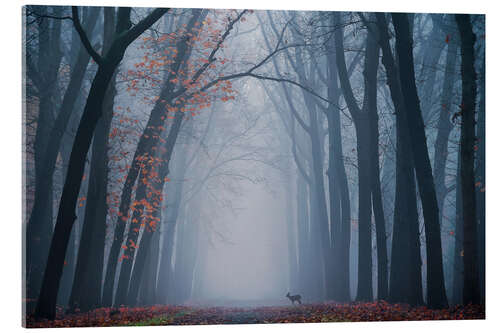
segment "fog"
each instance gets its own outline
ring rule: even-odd
[[[143,8],[28,6],[25,11],[25,162],[26,234],[25,293],[28,310],[44,318],[55,318],[56,308],[69,312],[108,308],[160,305],[235,306],[284,305],[301,298],[303,303],[385,301],[442,308],[452,304],[484,302],[484,271],[484,38],[467,49],[469,35],[484,36],[484,15],[471,15],[465,23],[451,14],[415,14]],[[465,73],[464,65],[477,69],[477,90]],[[473,115],[462,110],[467,104]]]
[[[284,213],[283,193],[272,195],[257,185],[247,184],[243,188],[246,197],[236,201],[236,205],[240,206],[239,211],[234,216],[231,212],[227,212],[218,220],[226,226],[225,231],[227,235],[225,241],[215,241],[202,249],[205,261],[200,268],[201,289],[199,295],[193,295],[194,301],[198,298],[207,302],[230,301],[244,302],[265,301],[271,300],[275,302],[282,299],[288,290],[288,261],[286,231],[286,222]]]

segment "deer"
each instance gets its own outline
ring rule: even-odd
[[[286,295],[287,298],[289,298],[293,305],[294,304],[296,300],[300,305],[301,303],[301,295],[297,294],[298,295],[290,295],[289,291]]]

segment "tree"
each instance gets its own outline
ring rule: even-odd
[[[445,30],[448,41],[447,46],[446,60],[441,101],[441,109],[439,113],[438,127],[434,149],[435,153],[433,170],[435,179],[437,200],[441,220],[444,213],[444,202],[447,195],[453,188],[453,186],[446,186],[445,181],[445,172],[448,155],[448,143],[450,134],[453,128],[452,118],[454,113],[452,101],[455,79],[457,52],[459,43],[454,22],[451,18],[449,24],[451,27]]]
[[[335,45],[337,66],[340,82],[344,97],[356,129],[358,168],[359,236],[358,285],[358,293],[356,299],[360,301],[369,301],[373,299],[372,280],[371,228],[372,202],[372,191],[373,185],[371,177],[372,173],[372,160],[370,139],[372,140],[370,120],[370,114],[376,112],[376,91],[379,47],[375,39],[368,35],[366,39],[366,50],[364,74],[364,80],[365,94],[362,108],[359,107],[355,98],[348,78],[345,60],[343,42],[344,38],[342,24],[339,13],[334,13],[334,20],[336,28],[335,33]],[[386,262],[383,258],[378,258],[381,263]],[[380,274],[379,278],[383,278],[385,274]]]
[[[461,66],[462,84],[461,121],[460,154],[460,175],[463,211],[463,249],[464,253],[463,260],[464,269],[463,290],[463,304],[479,304],[480,300],[479,273],[478,275],[477,221],[474,165],[475,129],[475,111],[477,91],[476,78],[476,74],[474,66],[474,46],[476,37],[473,32],[470,15],[464,14],[463,15],[457,14],[455,18],[460,33],[461,43],[461,52],[462,62]]]
[[[75,27],[81,38],[83,44],[98,66],[98,70],[94,78],[74,142],[60,204],[55,228],[50,247],[41,290],[36,309],[35,317],[53,319],[55,315],[55,310],[58,288],[69,238],[75,219],[75,209],[83,174],[86,156],[90,146],[95,127],[102,114],[102,107],[106,91],[116,69],[121,61],[128,46],[158,19],[170,9],[156,9],[136,25],[131,28],[130,15],[131,8],[119,8],[117,16],[117,23],[115,37],[108,51],[103,57],[94,50],[80,24],[77,7],[73,7],[73,19]]]
[[[103,105],[103,115],[98,121],[93,139],[88,189],[86,197],[85,218],[82,229],[82,236],[80,240],[74,281],[72,287],[69,305],[70,310],[80,309],[80,311],[86,311],[101,305],[101,285],[103,268],[107,209],[108,165],[108,141],[113,112],[113,108],[116,91],[115,85],[116,81],[116,72],[107,89]],[[110,47],[115,29],[115,19],[116,9],[112,7],[104,7],[104,14],[103,49],[105,53]]]
[[[36,298],[40,289],[47,252],[50,242],[50,236],[52,232],[52,179],[47,177],[45,158],[46,154],[52,147],[49,141],[49,137],[54,119],[53,110],[56,106],[55,100],[57,95],[58,75],[62,57],[61,46],[61,20],[51,20],[46,17],[51,14],[58,16],[62,14],[62,7],[57,7],[49,14],[46,7],[37,6],[32,10],[38,18],[37,22],[38,48],[38,58],[36,63],[31,57],[27,57],[28,73],[38,93],[38,114],[34,145],[35,179],[35,202],[26,229],[27,245],[26,268],[27,294],[28,298]],[[46,190],[43,196],[39,193],[42,189]]]
[[[376,18],[379,42],[383,55],[382,60],[387,76],[387,84],[389,88],[396,115],[396,135],[397,139],[396,156],[396,186],[391,259],[390,284],[388,299],[393,302],[403,302],[415,305],[423,303],[422,294],[420,249],[418,222],[418,215],[416,201],[416,194],[413,157],[407,153],[411,150],[410,136],[398,68],[396,66],[389,42],[389,34],[385,14],[377,13]]]
[[[148,154],[156,146],[160,140],[160,134],[164,124],[168,118],[165,113],[165,103],[168,103],[166,108],[176,105],[173,100],[174,94],[176,76],[180,68],[189,58],[191,47],[185,38],[180,38],[175,45],[176,55],[175,60],[166,75],[159,97],[155,103],[150,115],[145,129],[140,138],[136,148],[131,166],[127,173],[121,195],[117,226],[114,232],[114,237],[109,256],[108,261],[104,285],[103,304],[109,306],[113,304],[113,296],[116,270],[123,241],[125,227],[128,219],[134,185],[142,171],[143,161],[153,157]],[[194,34],[195,25],[203,11],[197,9],[193,14],[187,27],[187,33]],[[138,234],[130,235],[130,239],[135,245]],[[126,283],[128,287],[128,278],[123,277],[121,283],[123,289]],[[126,296],[126,291],[121,290],[122,302]],[[145,196],[145,190],[143,186],[139,191]],[[131,263],[125,265],[130,265],[124,272],[131,269]],[[135,215],[141,214],[137,209]],[[127,239],[127,245],[132,244]],[[124,255],[131,257],[130,253]],[[138,216],[132,218],[137,220]],[[140,198],[137,202],[144,198]]]
[[[444,281],[441,239],[439,220],[439,213],[432,171],[427,146],[423,120],[415,80],[412,39],[410,32],[409,23],[407,15],[395,13],[392,17],[396,35],[396,46],[402,94],[403,96],[411,142],[413,158],[423,211],[425,227],[427,258],[427,302],[430,307],[441,308],[448,306],[444,285]]]

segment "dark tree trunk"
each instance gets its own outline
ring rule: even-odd
[[[455,212],[455,228],[454,233],[455,237],[453,257],[453,286],[452,284],[453,302],[456,304],[462,304],[463,298],[463,284],[464,278],[463,253],[463,235],[464,229],[463,218],[462,189],[460,177],[461,172],[460,151],[458,157],[456,175],[456,189]]]
[[[150,247],[150,251],[148,255],[146,266],[145,275],[142,279],[140,287],[142,291],[140,297],[141,304],[146,305],[152,305],[156,304],[157,287],[157,283],[159,258],[159,241],[160,235],[158,230],[153,236],[152,243]]]
[[[38,56],[37,69],[41,84],[37,87],[39,104],[34,146],[35,178],[35,204],[32,210],[27,226],[27,248],[26,267],[27,295],[29,299],[36,299],[40,290],[46,258],[48,251],[53,228],[53,198],[52,177],[48,178],[46,183],[42,184],[45,180],[44,167],[45,152],[50,148],[48,140],[51,128],[54,123],[54,110],[56,106],[56,98],[58,90],[58,76],[62,55],[60,48],[61,38],[61,21],[43,18],[38,25]],[[36,7],[41,15],[47,14],[58,15],[62,14],[62,7],[54,7],[54,13],[47,13],[44,6]],[[47,190],[42,198],[37,191],[42,189]]]
[[[396,156],[396,184],[393,231],[391,258],[390,285],[388,299],[393,302],[401,302],[418,305],[423,303],[422,292],[420,246],[418,218],[413,158],[411,154],[411,142],[399,75],[390,47],[388,29],[384,13],[376,13],[379,42],[383,53],[382,61],[387,74],[387,81],[396,114],[396,135],[397,139]]]
[[[57,220],[53,235],[39,299],[37,305],[35,316],[39,318],[53,319],[55,315],[55,308],[60,279],[70,234],[76,218],[75,210],[85,165],[85,160],[97,122],[101,116],[105,93],[115,71],[122,59],[126,48],[145,30],[158,20],[169,9],[156,9],[151,14],[129,30],[130,22],[130,8],[119,8],[116,38],[107,54],[99,60],[99,67],[91,87],[84,110],[75,138],[61,198]]]
[[[145,233],[143,234],[131,276],[130,287],[126,297],[126,301],[128,305],[135,305],[137,298],[140,284],[143,277],[143,272],[147,255],[149,251],[153,231],[148,230],[144,230]],[[154,185],[158,191],[162,192],[165,185],[165,180],[169,173],[169,166],[170,162],[181,126],[184,113],[180,112],[176,114],[176,115],[166,141],[166,149],[164,154],[160,157],[163,162],[160,166],[158,174],[159,184]],[[161,220],[160,207],[158,207],[154,213],[157,219]],[[182,159],[183,165],[185,162],[185,152]]]
[[[74,228],[71,233],[68,248],[66,255],[61,281],[60,290],[58,296],[57,303],[61,306],[65,307],[69,304],[69,300],[71,292],[72,284],[74,277],[75,268],[76,264],[75,247],[75,237],[76,228]]]
[[[419,305],[423,304],[421,273],[420,240],[417,205],[415,178],[413,166],[413,159],[411,155],[411,145],[404,115],[401,111],[397,118],[397,133],[398,137],[397,148],[396,192],[393,231],[391,268],[390,275],[390,285],[389,300],[392,302],[398,302],[407,303],[413,305]]]
[[[152,147],[157,145],[160,135],[159,130],[164,124],[167,118],[165,114],[165,103],[170,103],[172,98],[172,93],[175,86],[171,81],[172,77],[167,74],[159,97],[152,110],[147,124],[145,129],[139,140],[136,150],[134,154],[133,161],[126,178],[120,199],[119,216],[123,218],[117,221],[113,241],[108,259],[103,294],[103,306],[112,306],[114,286],[118,259],[123,241],[126,223],[126,219],[128,219],[133,191],[133,188],[140,173],[141,165],[140,158],[148,155]],[[191,49],[185,39],[183,39],[177,43],[176,48],[178,51],[176,60],[170,69],[173,73],[177,73],[184,62],[189,56]],[[192,31],[201,14],[201,10],[194,10],[193,16],[190,20],[187,27],[187,31]]]
[[[132,218],[132,222],[126,244],[127,248],[124,252],[124,259],[121,266],[116,296],[115,304],[127,304],[127,298],[135,249],[133,244],[137,244],[137,240],[139,235],[139,228],[133,225],[141,226],[141,217],[144,213],[145,205],[139,202],[148,199],[148,192],[147,185],[149,182],[145,169],[141,169],[144,174],[139,179],[139,184],[136,192],[134,212]],[[162,186],[165,178],[169,173],[169,164],[181,126],[183,118],[185,113],[181,112],[177,112],[175,118],[168,135],[165,146],[165,153],[161,157],[162,162],[159,173],[159,178]],[[149,242],[150,236],[145,239]],[[137,296],[137,290],[135,290],[135,297]]]
[[[371,184],[370,145],[370,130],[368,120],[368,114],[363,114],[359,118],[356,128],[357,144],[358,178],[358,227],[358,283],[356,301],[370,301],[373,299],[372,272],[372,249],[371,218],[372,214],[371,195]]]
[[[101,285],[103,269],[107,208],[106,200],[108,177],[108,141],[113,112],[114,98],[116,94],[115,84],[116,74],[109,84],[103,104],[103,115],[99,120],[96,128],[92,146],[92,154],[89,178],[89,185],[85,210],[85,219],[83,225],[73,288],[70,300],[70,311],[78,308],[84,312],[97,307],[101,304]],[[104,10],[104,51],[108,50],[111,44],[115,25],[114,8],[107,6]]]
[[[64,95],[60,109],[53,126],[48,136],[48,143],[43,158],[43,164],[40,168],[40,177],[36,178],[35,193],[35,200],[28,227],[28,231],[27,252],[34,254],[33,262],[42,269],[40,275],[43,271],[44,264],[47,253],[52,232],[52,221],[45,222],[43,216],[53,215],[45,213],[47,209],[51,210],[52,204],[52,182],[57,160],[58,153],[63,150],[61,145],[63,137],[67,127],[77,99],[80,94],[81,87],[90,57],[87,51],[82,47],[78,53],[76,62],[72,69],[70,81]],[[87,16],[86,25],[86,30],[91,34],[96,22],[100,8],[94,6]],[[45,251],[37,247],[38,241],[32,239],[32,237],[37,238],[41,241],[46,238],[47,242]],[[28,255],[28,266],[31,260]],[[44,237],[35,236],[39,234]]]
[[[478,146],[475,171],[476,173],[476,194],[478,222],[478,265],[481,295],[481,303],[484,304],[485,300],[485,216],[485,188],[486,184],[485,173],[485,95],[485,60],[483,55],[481,70],[480,73],[483,73],[479,81],[479,102],[477,132],[477,146]]]
[[[372,246],[371,227],[372,205],[372,190],[371,141],[371,137],[370,112],[376,112],[377,94],[377,78],[379,46],[372,36],[368,35],[366,41],[366,51],[364,73],[364,82],[365,92],[362,110],[360,109],[354,96],[347,72],[343,43],[344,38],[340,14],[334,13],[334,22],[338,26],[335,31],[335,44],[337,68],[341,86],[347,106],[355,124],[357,143],[358,175],[358,223],[359,227],[358,256],[358,287],[356,300],[361,301],[371,301],[373,297],[372,274]]]
[[[330,222],[332,245],[332,250],[334,258],[334,292],[333,299],[337,301],[344,302],[350,301],[349,271],[350,267],[349,257],[350,241],[350,230],[351,224],[349,191],[346,172],[343,160],[342,141],[340,119],[340,110],[335,106],[330,104],[327,113],[329,144],[329,160],[328,173],[330,197]],[[340,94],[340,88],[337,81],[338,79],[334,55],[328,56],[328,74],[329,76],[328,97],[330,101],[338,101]]]
[[[448,306],[444,283],[442,250],[437,199],[427,145],[424,126],[415,80],[413,53],[413,39],[410,33],[407,15],[395,13],[392,17],[396,33],[396,47],[398,58],[401,87],[407,117],[408,127],[410,134],[412,150],[424,218],[426,238],[427,262],[427,303],[432,308],[442,308]]]
[[[370,127],[371,140],[371,168],[372,172],[371,177],[371,185],[373,212],[375,220],[376,230],[377,258],[377,298],[381,300],[387,299],[388,293],[388,274],[387,241],[385,219],[383,207],[382,194],[380,178],[379,145],[379,136],[378,115],[375,101],[374,108],[370,110],[369,121],[371,128]]]
[[[464,304],[480,304],[480,294],[478,264],[477,231],[477,220],[475,186],[474,164],[475,132],[475,111],[477,91],[476,80],[476,74],[474,66],[475,57],[474,54],[474,46],[476,38],[473,32],[469,15],[456,15],[455,17],[461,37],[461,51],[462,61],[461,65],[462,85],[461,124],[460,153],[461,170],[460,175],[462,191],[463,217],[463,234],[464,238],[463,245],[464,257],[463,255],[464,266],[463,299]]]
[[[377,281],[378,299],[386,299],[388,294],[388,276],[387,272],[388,268],[387,246],[385,220],[383,208],[380,178],[379,145],[379,131],[377,101],[377,74],[379,63],[379,56],[380,50],[376,40],[371,34],[369,34],[367,44],[365,70],[365,99],[367,104],[368,120],[370,129],[368,130],[370,145],[369,150],[370,160],[369,165],[371,170],[370,179],[371,196],[373,211],[375,221],[377,252]],[[369,29],[376,29],[374,24],[370,24]]]

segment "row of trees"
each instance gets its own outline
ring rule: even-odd
[[[290,276],[300,278],[290,280],[291,287],[317,300],[366,301],[377,299],[441,308],[453,303],[481,303],[484,299],[484,107],[475,72],[483,73],[484,47],[474,36],[483,34],[482,17],[462,15],[435,15],[323,13],[306,14],[292,13],[268,14],[267,22],[261,19],[262,35],[270,49],[269,40],[282,38],[278,25],[290,27],[285,39],[301,46],[292,51],[285,51],[281,59],[273,59],[275,75],[298,82],[309,89],[294,90],[292,85],[281,84],[281,89],[266,89],[270,99],[281,118],[290,143],[297,171],[296,229],[298,237],[288,242],[297,245],[297,255],[292,255]],[[469,172],[465,177],[463,166],[466,162]],[[484,86],[484,74],[480,75],[479,84]],[[469,186],[467,191],[463,187],[466,178]],[[454,191],[456,200],[449,199]]]
[[[55,318],[57,303],[69,311],[84,311],[105,306],[181,303],[191,298],[201,283],[204,261],[197,245],[222,236],[207,220],[203,211],[216,218],[217,208],[231,206],[231,201],[237,181],[259,182],[266,178],[252,164],[263,164],[281,171],[286,185],[290,287],[313,300],[370,301],[374,298],[438,308],[447,306],[450,289],[456,302],[479,303],[484,299],[484,75],[476,82],[477,67],[484,73],[484,45],[475,40],[484,23],[482,17],[439,15],[259,12],[228,10],[190,10],[27,6],[26,13],[26,118],[26,234],[25,265],[27,311],[40,318]],[[266,93],[265,111],[233,120],[220,110],[238,107],[248,81],[259,82]],[[252,143],[252,139],[270,134],[277,137],[280,149]],[[250,55],[240,52],[251,42],[263,48]],[[264,133],[258,125],[262,117],[276,125]],[[452,149],[454,132],[460,133],[459,153]],[[457,195],[455,205],[445,203],[453,190]],[[448,224],[454,240],[444,241]],[[445,288],[447,267],[453,286]],[[230,167],[238,160],[247,167]],[[454,206],[456,218],[447,218]],[[457,164],[449,157],[458,154]],[[455,175],[448,174],[455,164]],[[440,55],[446,49],[445,61]]]

